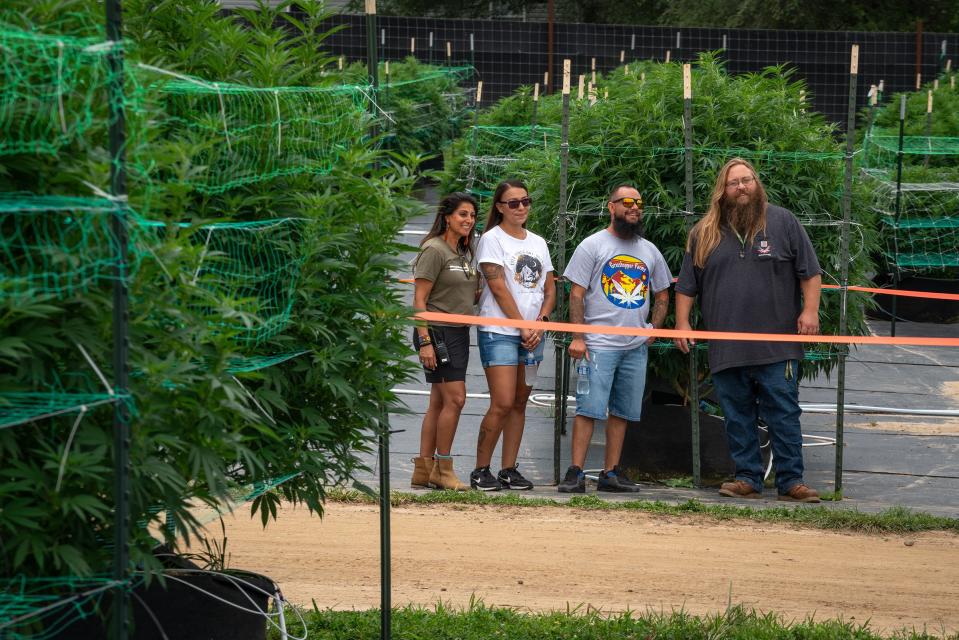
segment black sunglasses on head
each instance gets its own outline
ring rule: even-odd
[[[525,197],[521,199],[513,199],[506,201],[500,200],[499,203],[507,205],[509,209],[517,209],[521,205],[525,207],[529,207],[533,201],[530,197]]]

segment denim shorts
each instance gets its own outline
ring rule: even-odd
[[[524,362],[526,355],[526,349],[521,346],[521,339],[519,335],[508,335],[478,330],[478,343],[481,362],[484,368],[495,366],[515,366]],[[541,340],[539,344],[534,348],[534,355],[537,363],[543,362],[545,341]]]
[[[647,368],[648,350],[644,344],[636,348],[625,350],[589,350],[589,393],[585,395],[576,394],[576,415],[602,420],[607,418],[607,413],[631,421],[638,422],[641,418]]]

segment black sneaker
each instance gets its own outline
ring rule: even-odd
[[[640,486],[629,478],[618,466],[609,471],[602,471],[599,476],[597,490],[611,492],[629,492],[634,493],[640,491]]]
[[[501,469],[497,475],[498,480],[505,489],[518,490],[531,490],[535,485],[518,472],[517,466]]]
[[[585,493],[585,475],[582,469],[572,464],[567,470],[564,479],[558,484],[557,489],[559,493]]]
[[[470,485],[472,489],[484,491],[498,491],[502,489],[501,482],[491,473],[489,465],[474,470],[470,475]]]

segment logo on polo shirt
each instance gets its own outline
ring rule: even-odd
[[[643,306],[648,295],[649,269],[643,261],[630,255],[621,254],[614,257],[605,264],[601,274],[601,284],[603,293],[609,301],[620,308],[629,309],[635,309]]]

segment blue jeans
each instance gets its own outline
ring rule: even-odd
[[[775,481],[779,494],[784,494],[803,481],[802,437],[800,423],[801,410],[798,401],[798,360],[787,360],[771,364],[729,368],[712,375],[715,390],[725,416],[725,426],[729,450],[736,467],[736,479],[748,482],[760,493],[763,488],[763,468],[756,420],[761,416],[768,426],[775,467]]]
[[[576,394],[576,415],[601,420],[607,419],[607,408],[609,414],[631,421],[638,422],[641,417],[647,369],[648,350],[646,343],[632,349],[622,350],[589,350],[589,393],[585,395]]]

